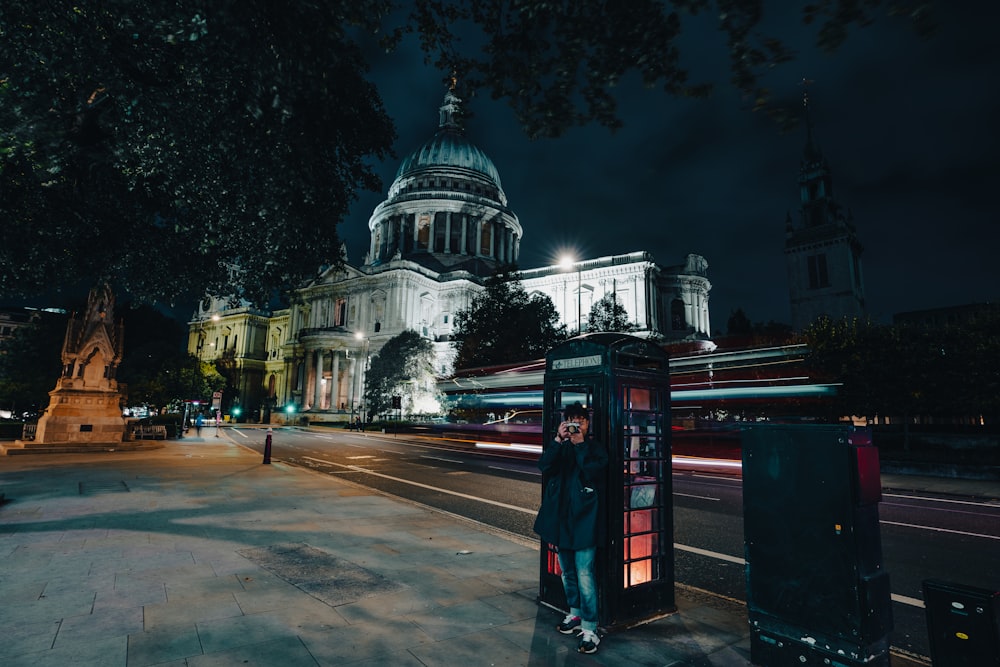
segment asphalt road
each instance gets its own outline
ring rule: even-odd
[[[459,515],[530,540],[537,539],[531,528],[540,499],[539,476],[533,454],[477,449],[474,443],[333,430],[327,433],[279,427],[273,433],[271,457],[333,475]],[[959,581],[1000,591],[1000,505],[961,498],[886,492],[879,508],[884,566],[890,575],[893,604],[894,630],[890,637],[894,647],[923,656],[928,656],[926,619],[920,593],[923,580],[930,578]],[[742,487],[739,477],[711,473],[674,471],[675,580],[743,601],[746,594],[743,548]],[[265,430],[239,427],[225,430],[235,440],[262,453]]]

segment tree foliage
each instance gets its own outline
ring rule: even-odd
[[[762,73],[793,58],[781,35],[771,34],[765,20],[765,3],[760,0],[634,0],[616,3],[599,0],[575,0],[571,2],[471,0],[416,0],[413,24],[442,72],[456,67],[469,87],[486,91],[492,98],[507,100],[529,136],[558,136],[570,127],[596,122],[613,129],[620,126],[615,90],[628,75],[636,75],[647,88],[657,88],[674,97],[701,97],[711,92],[713,82],[691,82],[689,68],[682,64],[684,29],[702,15],[719,18],[717,25],[728,47],[730,80],[754,110],[765,111],[784,124],[792,121],[789,111],[773,104],[768,90],[760,85]],[[919,34],[928,35],[935,27],[927,0],[820,0],[800,7],[802,23],[816,25],[816,42],[824,51],[836,51],[852,29],[867,25],[883,13],[909,21]],[[784,4],[767,3],[767,8],[781,13],[789,10]]]
[[[129,407],[143,406],[155,410],[161,408],[176,408],[185,400],[207,400],[214,391],[223,389],[227,381],[212,364],[203,362],[185,350],[187,330],[182,324],[147,305],[135,307],[122,310],[125,326],[125,346],[122,363],[118,372],[118,380],[126,386]]]
[[[604,295],[601,299],[594,303],[588,317],[588,331],[595,332],[628,332],[635,329],[634,323],[630,320],[627,310],[618,300],[615,294],[610,293]]]
[[[379,183],[367,160],[388,155],[394,132],[374,86],[365,79],[366,61],[358,36],[369,43],[390,5],[383,0],[304,1],[281,6],[261,1],[152,0],[141,4],[118,0],[78,4],[9,0],[0,9],[0,214],[5,221],[5,245],[0,251],[0,293],[28,295],[54,285],[68,288],[82,278],[94,285],[104,280],[141,298],[173,302],[182,296],[237,293],[258,303],[340,256],[336,226],[361,188],[374,189]]]
[[[61,351],[66,331],[67,315],[39,311],[38,318],[31,324],[18,327],[0,349],[0,406],[17,414],[39,414],[49,405],[48,393],[53,390],[62,371]]]
[[[413,330],[407,330],[388,340],[377,354],[372,358],[366,381],[365,394],[366,411],[369,416],[388,412],[392,405],[392,396],[399,396],[410,413],[419,412],[426,399],[434,400],[436,396],[434,367],[435,353],[433,344]]]
[[[546,0],[305,0],[280,5],[262,0],[104,0],[87,4],[7,0],[0,6],[0,206],[6,234],[0,252],[0,293],[10,296],[109,282],[118,293],[171,304],[202,293],[239,296],[261,305],[272,295],[308,277],[320,266],[341,263],[336,227],[361,189],[379,189],[370,161],[389,156],[395,131],[366,72],[373,53],[413,34],[444,76],[457,69],[466,97],[481,93],[507,100],[529,136],[556,136],[576,125],[597,122],[614,129],[620,124],[615,95],[618,84],[630,74],[672,96],[705,95],[711,86],[692,81],[681,62],[683,30],[699,15],[716,17],[729,51],[732,83],[758,108],[768,108],[767,93],[758,86],[760,72],[790,58],[788,49],[765,29],[761,0],[655,0],[550,2]],[[817,39],[824,48],[836,48],[852,28],[864,25],[883,11],[904,16],[922,31],[930,25],[925,0],[819,0],[802,8],[804,22],[818,24]]]
[[[727,323],[727,335],[734,336],[748,336],[752,334],[752,323],[742,308],[738,308],[730,313]]]
[[[487,279],[484,291],[475,296],[469,308],[457,312],[455,338],[458,342],[456,368],[468,368],[530,360],[542,357],[553,346],[566,338],[565,325],[561,324],[555,305],[547,295],[535,294],[529,296],[514,272],[501,272]]]
[[[810,348],[809,364],[825,379],[844,383],[837,398],[841,414],[863,416],[871,420],[878,416],[902,419],[905,424],[917,418],[937,418],[997,422],[1000,417],[1000,319],[993,315],[953,326],[931,327],[908,323],[881,325],[862,320],[820,318],[803,333]]]

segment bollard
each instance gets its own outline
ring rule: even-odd
[[[271,462],[272,431],[273,430],[269,427],[267,431],[265,442],[264,451],[263,464],[270,464]]]

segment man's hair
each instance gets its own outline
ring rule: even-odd
[[[587,409],[582,406],[580,402],[575,402],[565,408],[564,413],[565,419],[569,420],[575,418],[581,418],[586,419],[589,423],[589,413]]]

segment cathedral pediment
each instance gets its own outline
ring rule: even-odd
[[[307,284],[307,288],[326,284],[333,284],[366,275],[356,267],[345,263],[342,267],[330,267],[322,270],[316,278]]]

